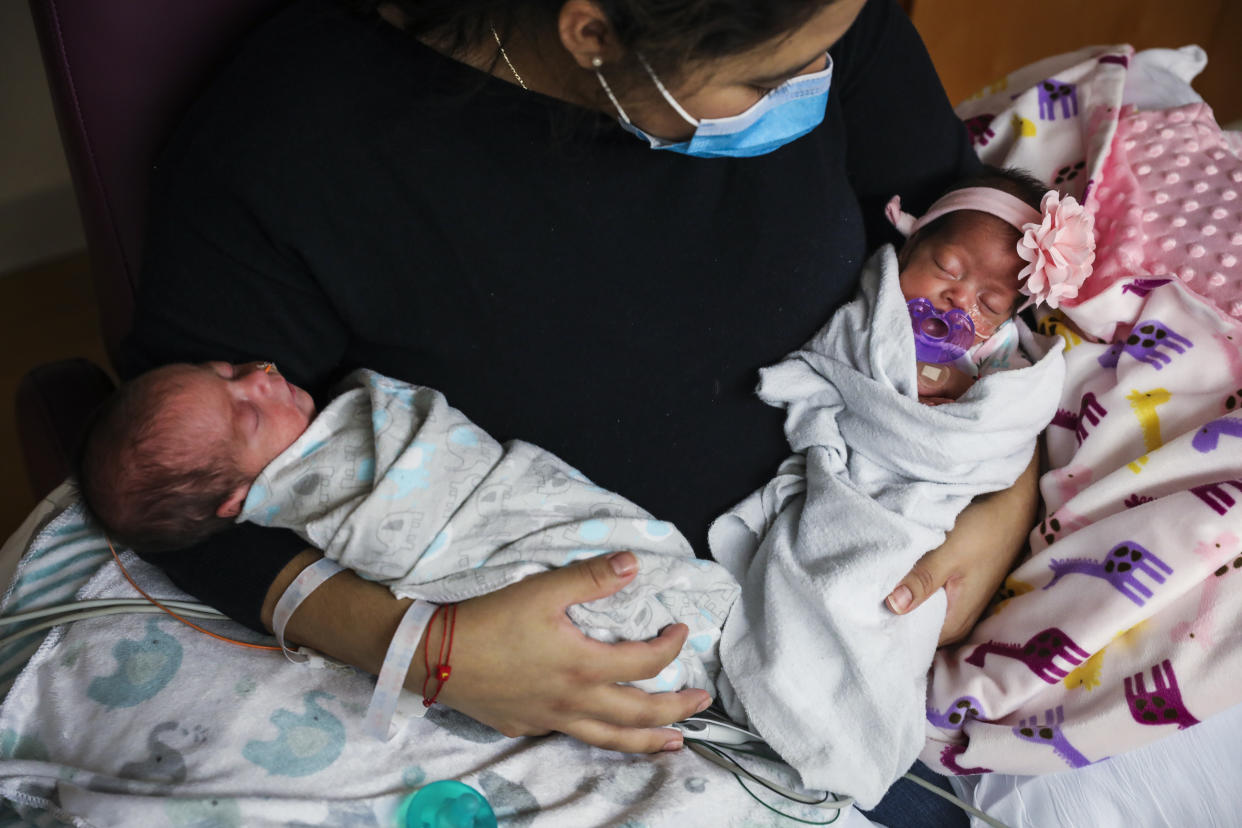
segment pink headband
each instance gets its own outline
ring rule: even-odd
[[[1075,298],[1081,285],[1091,273],[1095,253],[1094,216],[1069,195],[1062,198],[1057,190],[1049,190],[1041,201],[1041,209],[1037,210],[1017,197],[991,187],[970,187],[950,192],[938,199],[921,218],[901,211],[900,196],[894,196],[885,206],[885,215],[898,231],[908,237],[939,217],[954,211],[975,210],[996,216],[1023,233],[1016,250],[1028,264],[1018,274],[1021,292],[1030,297],[1034,304],[1044,302],[1056,309],[1062,300]]]
[[[921,218],[900,211],[900,196],[894,196],[886,207],[886,215],[900,233],[908,237],[939,217],[954,211],[967,210],[976,210],[996,216],[1021,231],[1025,223],[1040,221],[1040,213],[1025,202],[1013,195],[991,187],[969,187],[949,192],[936,201]]]

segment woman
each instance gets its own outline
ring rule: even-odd
[[[896,192],[917,210],[976,163],[914,30],[891,0],[766,0],[446,2],[395,0],[357,16],[328,0],[299,0],[260,29],[188,114],[157,167],[145,268],[132,346],[142,365],[189,359],[273,359],[294,383],[320,391],[356,365],[436,388],[499,440],[519,437],[558,453],[593,479],[675,524],[702,551],[709,520],[762,483],[787,453],[777,413],[752,397],[757,369],[801,344],[852,291],[858,266],[884,235],[882,204]],[[686,631],[671,627],[653,642],[606,645],[584,639],[564,617],[564,606],[612,593],[632,577],[633,557],[623,553],[540,575],[459,606],[451,677],[439,700],[511,736],[558,730],[595,745],[634,752],[679,748],[680,735],[661,726],[696,712],[708,700],[700,690],[652,696],[616,683],[652,675],[673,657]],[[1034,480],[1032,471],[1014,489],[968,509],[946,546],[930,554],[893,594],[907,610],[947,583],[951,595],[946,637],[964,634],[1004,574],[1033,520]],[[290,535],[242,527],[201,548],[157,559],[181,586],[254,627],[270,627],[273,604],[295,575],[318,556]],[[346,572],[315,591],[288,624],[289,637],[375,673],[406,603]],[[421,649],[405,685],[422,688]]]

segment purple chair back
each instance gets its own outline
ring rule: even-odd
[[[232,51],[244,33],[283,2],[279,0],[29,0],[88,243],[105,344],[114,366],[118,365],[119,345],[131,327],[135,291],[140,270],[149,170],[176,122],[215,68]]]

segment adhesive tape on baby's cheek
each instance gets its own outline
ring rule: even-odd
[[[997,326],[992,323],[985,318],[979,306],[976,304],[970,307],[966,312],[971,320],[976,338],[985,340],[995,333]]]

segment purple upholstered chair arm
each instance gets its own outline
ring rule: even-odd
[[[158,153],[184,110],[249,29],[282,4],[282,0],[29,0],[86,235],[105,345],[113,365],[123,372],[120,344],[130,329],[140,268],[149,173]],[[39,367],[23,380],[19,400],[19,433],[36,496],[42,496],[65,477],[83,416],[112,384],[101,370],[80,360]]]
[[[18,427],[31,488],[37,498],[41,498],[62,482],[70,471],[74,454],[91,413],[115,389],[112,380],[102,369],[88,359],[78,358],[42,364],[25,374],[19,382],[16,399]]]

